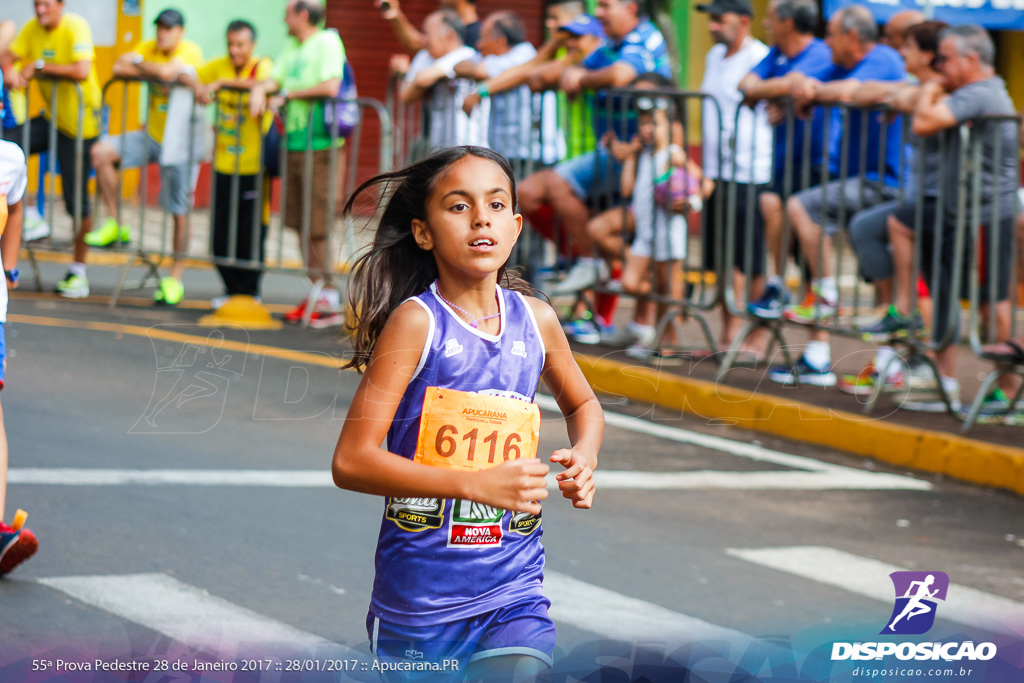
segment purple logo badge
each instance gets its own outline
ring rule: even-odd
[[[949,576],[942,571],[898,571],[890,574],[896,594],[894,609],[887,625],[880,634],[920,635],[927,632],[932,626],[936,617],[937,600],[945,601],[949,585]]]

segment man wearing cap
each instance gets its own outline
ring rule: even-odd
[[[588,201],[593,208],[618,195],[621,169],[603,145],[594,151],[558,165],[553,169],[538,172],[525,179],[519,188],[520,207],[523,214],[531,218],[546,205],[552,207],[570,236],[580,257],[566,278],[549,291],[554,294],[570,293],[588,288],[598,281],[603,261],[595,255],[593,243],[587,231],[589,214]],[[563,67],[558,86],[570,96],[577,96],[586,90],[596,90],[593,126],[596,139],[600,140],[611,130],[613,121],[607,118],[604,89],[626,87],[639,75],[653,72],[672,78],[666,44],[659,30],[641,14],[638,0],[598,0],[596,15],[606,35],[599,48],[584,59],[581,65]],[[630,139],[635,131],[635,121],[615,128],[619,139]],[[603,327],[610,326],[611,320],[597,321]],[[621,107],[612,106],[613,118]]]
[[[764,103],[759,103],[755,109],[740,108],[744,97],[738,88],[740,81],[768,55],[769,48],[749,34],[753,11],[749,0],[714,0],[709,4],[697,5],[697,10],[708,14],[710,33],[715,44],[707,53],[701,90],[713,96],[720,107],[705,99],[702,120],[703,142],[703,169],[705,177],[716,181],[714,191],[705,204],[704,267],[717,272],[718,259],[725,259],[725,253],[716,253],[715,227],[718,205],[717,195],[722,194],[721,228],[726,231],[727,206],[734,206],[734,247],[732,265],[735,291],[739,297],[745,288],[745,275],[751,276],[751,297],[758,298],[763,287],[764,233],[757,198],[771,178],[772,134]],[[742,324],[742,320],[730,315],[728,307],[723,305],[722,345],[730,345]],[[731,192],[728,182],[735,179],[735,195]],[[747,235],[748,224],[752,225],[753,235]],[[746,263],[748,249],[750,254],[749,272]]]
[[[161,178],[160,203],[174,218],[174,258],[170,275],[161,279],[154,297],[155,303],[173,305],[180,302],[184,294],[181,278],[185,265],[183,257],[188,245],[188,215],[198,170],[199,155],[165,147],[163,143],[171,109],[172,86],[151,83],[146,129],[115,136],[105,136],[93,149],[92,155],[101,194],[110,217],[87,241],[92,246],[103,247],[130,241],[131,230],[128,225],[119,225],[116,220],[118,191],[117,168],[144,168],[151,162],[159,162]],[[164,9],[156,17],[156,39],[143,42],[137,50],[121,55],[113,65],[114,77],[192,84],[203,61],[202,50],[194,43],[184,39],[184,17],[176,9]],[[177,157],[185,157],[185,162],[178,162]],[[189,89],[189,106],[191,110],[191,93]],[[173,158],[177,163],[166,163]]]
[[[63,0],[34,0],[36,17],[25,24],[6,55],[0,55],[0,65],[4,70],[8,87],[20,89],[27,87],[29,81],[36,79],[46,106],[43,114],[31,120],[26,156],[47,151],[51,126],[55,120],[57,131],[57,161],[60,165],[65,207],[71,216],[81,216],[81,223],[75,226],[75,254],[67,276],[55,287],[61,295],[72,298],[88,297],[89,292],[86,277],[87,236],[92,227],[91,210],[88,194],[88,178],[91,171],[90,151],[99,133],[99,112],[102,96],[95,66],[95,56],[90,27],[83,17],[65,12]],[[25,146],[23,125],[5,131],[5,139]],[[76,139],[80,135],[82,139],[81,175],[77,176]],[[53,91],[51,78],[57,78],[56,102],[51,101]],[[20,63],[20,68],[13,68],[16,61]],[[81,92],[80,102],[76,84]],[[82,115],[79,128],[79,111]]]

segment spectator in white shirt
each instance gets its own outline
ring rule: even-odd
[[[427,128],[430,149],[459,145],[486,145],[486,112],[476,111],[473,116],[467,116],[461,109],[462,102],[474,86],[474,82],[465,78],[457,78],[453,67],[461,62],[478,59],[480,55],[472,48],[464,45],[462,35],[464,28],[458,14],[450,9],[442,9],[429,14],[424,21],[423,30],[426,40],[426,47],[414,56],[400,90],[401,101],[407,104],[423,100],[428,116]]]
[[[764,101],[754,109],[744,108],[736,118],[744,96],[738,89],[739,82],[769,53],[769,47],[749,34],[753,11],[749,0],[714,0],[709,4],[697,5],[695,9],[709,14],[709,26],[714,45],[707,54],[701,90],[713,96],[720,107],[705,99],[703,110],[703,168],[705,176],[715,181],[713,194],[704,206],[704,268],[714,270],[727,257],[726,240],[715,240],[718,198],[721,194],[721,230],[727,230],[728,206],[735,205],[734,249],[731,264],[734,290],[739,300],[746,288],[746,276],[752,277],[750,294],[752,299],[758,298],[764,286],[765,239],[763,222],[757,203],[759,194],[771,179],[772,161],[772,133]],[[742,327],[744,321],[730,314],[727,306],[723,306],[722,346],[730,345]],[[748,347],[757,354],[763,353],[766,339],[762,335],[749,341]],[[728,182],[734,179],[736,183],[734,196]]]
[[[519,175],[527,171],[527,162],[531,160],[537,165],[551,165],[558,161],[564,153],[564,142],[560,141],[556,111],[557,102],[554,92],[532,94],[526,84],[491,96],[485,82],[511,69],[530,62],[538,54],[533,45],[526,41],[525,28],[520,18],[510,11],[500,11],[490,15],[484,20],[478,47],[483,58],[479,62],[468,60],[455,66],[456,75],[484,82],[475,88],[476,95],[491,98],[488,131],[489,147],[509,159]]]

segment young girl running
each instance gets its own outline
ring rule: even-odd
[[[533,400],[541,377],[564,413],[570,446],[553,452],[549,461],[565,468],[555,478],[562,495],[578,508],[590,508],[594,493],[593,475],[604,427],[603,411],[573,358],[553,309],[527,294],[530,287],[505,267],[522,227],[512,168],[503,157],[487,149],[466,146],[445,149],[403,170],[379,176],[360,186],[347,205],[349,211],[363,192],[379,190],[384,207],[372,247],[356,261],[351,286],[354,356],[348,366],[365,372],[353,400],[333,458],[333,476],[338,487],[386,497],[376,554],[376,575],[366,625],[381,668],[408,669],[417,663],[450,664],[442,679],[499,677],[502,681],[532,676],[550,665],[556,636],[542,589],[541,501],[547,497],[545,478],[550,466],[537,458],[539,411]]]

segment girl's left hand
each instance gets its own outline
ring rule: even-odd
[[[550,462],[561,464],[567,470],[556,475],[558,486],[564,498],[570,500],[575,508],[586,509],[591,508],[595,490],[595,485],[593,477],[593,469],[590,464],[590,460],[583,453],[570,449],[560,449],[551,456]]]

